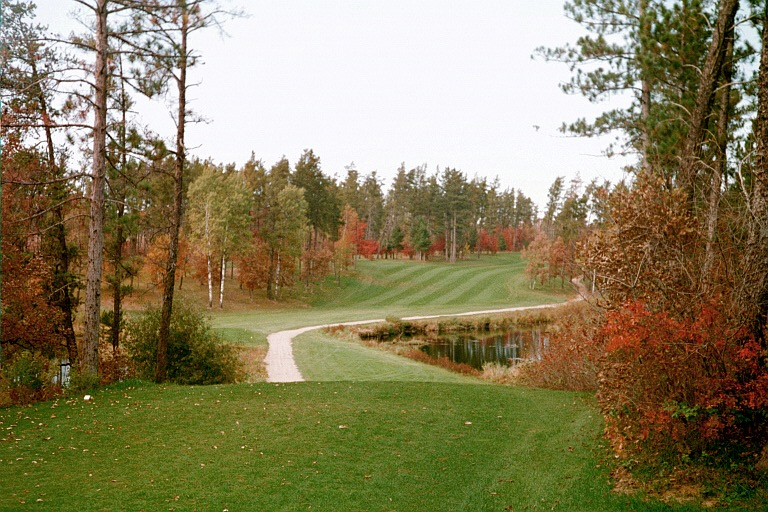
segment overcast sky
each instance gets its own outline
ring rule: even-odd
[[[187,142],[195,155],[218,162],[244,164],[252,152],[269,167],[284,155],[294,164],[305,148],[313,148],[327,174],[343,178],[351,162],[363,176],[375,170],[388,187],[402,161],[408,169],[427,163],[430,173],[448,166],[462,170],[467,176],[499,177],[503,187],[515,187],[543,206],[549,186],[557,176],[619,180],[628,161],[600,156],[608,141],[566,137],[556,129],[564,122],[595,115],[610,105],[591,105],[584,98],[562,94],[558,84],[569,79],[567,66],[530,58],[535,48],[573,42],[581,33],[580,26],[564,17],[561,0],[242,0],[223,4],[242,8],[249,16],[226,22],[224,37],[214,29],[196,33],[190,43],[201,52],[205,64],[192,70],[191,77],[200,84],[191,90],[192,107],[210,122],[189,127]],[[68,33],[76,26],[68,17],[78,6],[73,0],[37,0],[39,17],[52,31]],[[175,133],[165,104],[159,102],[141,106],[141,115],[161,136]]]

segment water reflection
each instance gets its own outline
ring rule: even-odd
[[[425,340],[425,344],[419,348],[434,358],[448,357],[453,362],[468,364],[480,370],[484,364],[493,362],[508,365],[513,365],[523,361],[540,359],[542,353],[548,346],[548,337],[539,330],[526,329],[528,330],[515,329],[500,333],[465,333],[444,335],[436,339]]]

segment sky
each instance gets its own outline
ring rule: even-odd
[[[247,16],[226,21],[223,34],[213,27],[194,34],[190,43],[202,54],[203,64],[191,70],[191,108],[206,120],[188,127],[187,144],[193,155],[240,166],[254,154],[268,168],[285,155],[293,165],[305,149],[311,148],[320,159],[324,173],[343,179],[351,163],[364,176],[375,170],[387,188],[402,162],[407,170],[426,163],[429,173],[449,167],[459,169],[469,177],[498,178],[502,187],[521,190],[543,208],[549,187],[557,177],[618,181],[624,177],[624,167],[633,160],[601,156],[609,141],[568,137],[557,130],[564,123],[582,117],[593,118],[621,97],[594,106],[580,96],[565,95],[558,86],[571,76],[566,65],[531,57],[538,46],[556,47],[577,40],[583,29],[563,15],[562,0],[224,0],[224,7],[243,9]],[[55,32],[66,34],[79,27],[70,17],[78,5],[72,0],[37,0],[39,21]],[[175,132],[169,106],[161,101],[140,102],[138,116],[157,133],[171,137]]]

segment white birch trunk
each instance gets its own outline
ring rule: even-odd
[[[207,268],[208,288],[209,308],[213,307],[212,306],[213,295],[212,280],[212,268],[211,255],[210,250],[207,255]]]
[[[205,213],[205,233],[207,248],[207,268],[208,288],[209,308],[212,308],[213,300],[212,273],[212,256],[210,228],[209,222],[210,220],[210,206],[207,202]]]
[[[277,264],[275,276],[275,282],[274,286],[275,292],[275,300],[277,299],[278,295],[279,288],[280,270],[281,259],[280,258],[280,254],[278,251],[277,256]]]
[[[221,261],[221,270],[220,291],[219,304],[221,309],[223,309],[224,286],[226,271],[226,259],[225,254],[226,253],[222,252]]]

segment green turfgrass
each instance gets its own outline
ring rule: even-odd
[[[483,381],[451,372],[447,370],[404,358],[385,351],[373,350],[358,343],[338,339],[319,331],[310,331],[293,339],[293,352],[296,363],[305,380],[314,381],[375,381],[432,382],[474,384],[483,384]]]
[[[496,255],[462,261],[452,265],[440,262],[422,262],[407,260],[359,260],[352,276],[342,277],[339,283],[329,278],[312,298],[311,307],[229,312],[217,314],[214,320],[215,326],[244,329],[263,334],[305,326],[390,317],[403,317],[431,314],[445,314],[519,306],[530,306],[564,301],[572,291],[558,287],[533,290],[528,289],[528,280],[523,271],[525,266],[518,253],[500,253]]]
[[[599,439],[602,423],[584,395],[489,385],[312,331],[296,339],[295,352],[303,373],[314,382],[275,385],[264,383],[203,387],[158,386],[138,383],[98,391],[90,403],[80,398],[0,410],[0,510],[89,510],[434,511],[568,510],[573,511],[668,510],[667,506],[611,493]],[[481,261],[451,267],[403,262],[363,262],[366,277],[317,302],[315,308],[216,315],[214,323],[219,334],[229,342],[264,348],[266,333],[292,327],[398,314],[402,316],[552,302],[564,298],[557,294],[529,293],[523,284],[505,295],[500,290],[521,276],[492,268],[473,275],[486,264]],[[481,296],[459,305],[457,298],[471,292]],[[515,255],[496,260],[496,264],[517,265]],[[493,283],[494,292],[481,293],[479,289]],[[494,279],[478,277],[487,271]],[[468,274],[453,275],[466,267]]]
[[[213,329],[219,336],[225,342],[238,345],[267,345],[267,341],[266,336],[262,333],[258,333],[251,330],[240,328],[222,327],[218,327]]]
[[[103,510],[434,511],[564,510],[573,511],[662,510],[666,508],[611,493],[596,444],[601,425],[582,395],[501,386],[394,382],[307,382],[283,385],[266,384],[196,387],[142,385],[97,391],[91,403],[78,399],[0,410],[0,468],[0,510],[99,511]]]
[[[476,307],[497,308],[514,305],[519,306],[535,305],[563,300],[566,293],[560,289],[530,290],[524,272],[525,264],[518,253],[502,253],[495,255],[486,255],[479,259],[472,258],[453,264],[399,260],[359,260],[355,268],[360,278],[347,278],[334,287],[329,282],[324,289],[314,300],[313,306],[330,309],[337,308],[386,309],[397,313],[418,311],[422,308],[437,308],[442,311],[469,310]]]

